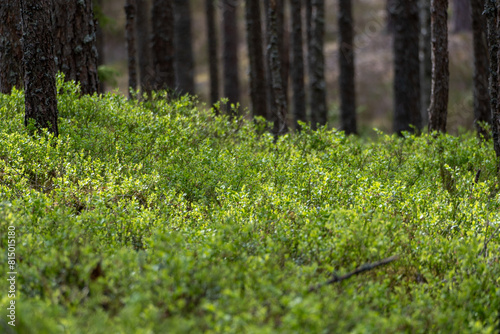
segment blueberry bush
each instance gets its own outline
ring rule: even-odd
[[[0,96],[0,238],[2,278],[0,282],[0,333],[365,333],[495,333],[499,331],[500,293],[500,196],[495,157],[491,142],[478,140],[473,133],[458,136],[406,135],[402,138],[378,132],[375,140],[344,135],[340,130],[322,128],[314,132],[304,123],[302,132],[285,135],[275,141],[263,119],[249,120],[219,116],[189,96],[170,101],[163,93],[138,102],[116,94],[80,96],[78,86],[58,78],[59,138],[42,133],[31,137],[23,125],[24,99],[22,91]],[[16,327],[8,326],[7,233],[10,225],[15,226],[17,278]],[[396,255],[397,260],[338,282],[311,289],[337,275],[348,274],[360,266]]]

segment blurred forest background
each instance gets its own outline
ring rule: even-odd
[[[374,127],[387,132],[392,132],[393,102],[393,60],[392,37],[387,30],[387,0],[354,0],[353,5],[355,40],[355,48],[357,108],[358,125],[360,134],[369,135]],[[454,134],[474,130],[473,95],[473,53],[472,34],[470,29],[462,30],[456,27],[455,9],[460,0],[450,1],[449,14],[449,34],[450,90],[448,114],[448,132]],[[127,68],[127,55],[125,35],[125,0],[103,0],[100,23],[103,30],[104,56],[104,63],[114,74],[105,83],[106,91],[118,90],[120,93],[127,94],[128,75]],[[325,71],[327,86],[327,99],[329,110],[329,125],[335,127],[339,127],[338,50],[337,0],[325,0],[326,17],[325,28]],[[193,47],[195,62],[195,88],[201,102],[209,103],[209,75],[205,7],[205,0],[191,0]],[[244,10],[244,4],[242,0],[238,8],[241,105],[247,109],[250,104],[249,79],[249,67],[246,38]],[[221,12],[217,10],[218,38],[221,39]],[[287,30],[290,31],[288,2],[286,2]],[[219,58],[223,57],[220,50]]]

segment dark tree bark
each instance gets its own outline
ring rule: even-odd
[[[223,4],[222,12],[223,10],[223,60],[224,84],[224,94],[227,99],[229,104],[226,108],[227,112],[232,113],[236,112],[236,110],[231,110],[231,104],[235,105],[239,102],[240,94],[239,88],[238,55],[238,40],[237,17],[237,13],[238,3],[231,0],[222,0]]]
[[[175,63],[177,83],[177,87],[181,94],[195,94],[194,73],[194,63],[192,43],[191,22],[190,0],[174,0],[175,26],[175,44],[176,54]]]
[[[394,53],[394,131],[400,135],[404,131],[412,131],[412,126],[414,126],[418,132],[421,128],[420,87],[419,37],[419,12],[417,0],[396,0],[392,9],[391,13],[394,23],[393,43]]]
[[[22,29],[21,24],[19,2],[18,0],[2,0],[0,4],[0,93],[10,94],[13,87],[21,90],[23,86],[22,48],[21,43]]]
[[[498,97],[499,87],[499,77],[498,75],[500,70],[499,65],[499,38],[498,31],[500,20],[498,20],[499,11],[495,0],[485,0],[485,13],[487,21],[488,37],[488,43],[490,64],[489,87],[491,115],[492,133],[494,145],[494,149],[496,153],[499,171],[500,171],[500,106]]]
[[[153,88],[154,74],[152,63],[151,55],[150,32],[150,6],[148,0],[136,0],[137,8],[136,31],[137,29],[137,42],[138,52],[137,54],[141,88],[143,93],[150,94]]]
[[[310,44],[312,40],[312,0],[303,0],[304,2],[305,11],[306,29],[306,41],[307,49],[308,53],[311,49]],[[310,55],[308,54],[308,64],[310,63],[310,59],[311,59]],[[309,64],[308,67],[310,67]]]
[[[293,90],[293,116],[296,129],[300,130],[300,126],[298,125],[298,121],[307,122],[306,111],[305,89],[304,78],[304,63],[303,44],[302,15],[301,11],[302,9],[301,0],[291,0],[291,24],[292,34],[291,43],[292,49],[291,70],[291,74]]]
[[[277,23],[278,45],[279,50],[281,59],[281,76],[283,88],[283,92],[288,105],[288,87],[290,67],[290,47],[289,32],[287,28],[286,18],[285,13],[285,4],[284,0],[276,0],[276,5],[279,10],[277,12]]]
[[[432,60],[433,64],[432,79],[432,86],[431,103],[429,109],[429,132],[436,131],[446,133],[446,127],[449,89],[449,70],[448,47],[447,12],[448,0],[431,0],[431,7],[432,44]]]
[[[250,69],[250,92],[253,112],[254,116],[258,116],[267,117],[267,97],[265,68],[262,33],[260,1],[246,0],[246,12],[247,38]]]
[[[488,50],[486,38],[487,38],[487,26],[485,18],[482,14],[484,9],[484,0],[470,0],[471,13],[472,19],[473,38],[474,50],[474,104],[475,126],[479,136],[489,139],[490,135],[481,125],[481,123],[491,123],[490,98],[488,89],[489,67]]]
[[[279,48],[278,37],[278,26],[277,11],[283,9],[278,7],[276,0],[269,0],[269,4],[267,18],[269,20],[267,33],[269,42],[268,47],[271,75],[273,98],[271,102],[274,106],[275,113],[272,118],[274,125],[273,132],[277,138],[277,136],[285,134],[288,130],[286,122],[287,112],[287,105],[283,88],[282,79],[281,61],[282,59]]]
[[[456,32],[467,31],[471,31],[472,27],[471,10],[469,0],[453,0],[453,31]]]
[[[93,0],[94,23],[96,28],[96,39],[97,61],[97,67],[104,65],[105,61],[104,48],[104,37],[102,23],[102,0]],[[99,82],[98,93],[105,93],[105,86],[104,82]]]
[[[152,38],[151,40],[152,50],[153,72],[155,73],[154,86],[154,90],[175,90],[175,80],[174,57],[175,53],[174,42],[174,23],[173,0],[154,0],[152,10]]]
[[[387,19],[386,32],[389,33],[393,33],[395,28],[394,25],[394,17],[391,13],[392,8],[395,6],[398,0],[386,0],[386,16],[387,14],[386,21]]]
[[[326,125],[327,121],[326,87],[325,76],[324,45],[324,23],[325,21],[324,0],[310,0],[312,8],[311,27],[311,33],[309,45],[310,79],[310,96],[311,118],[312,128],[316,129],[318,125]]]
[[[312,123],[311,107],[312,103],[311,94],[311,80],[313,68],[312,55],[311,56],[312,45],[311,43],[313,38],[312,37],[313,30],[312,29],[312,0],[303,0],[305,9],[306,31],[306,44],[307,56],[306,60],[307,64],[307,80],[308,90],[306,96],[309,108],[309,119]],[[316,126],[311,124],[312,128]],[[306,107],[306,114],[307,112],[307,105]]]
[[[420,35],[420,72],[421,94],[421,106],[422,126],[427,125],[428,123],[428,109],[430,105],[430,101],[432,82],[432,76],[431,37],[430,0],[419,0],[420,10],[420,20],[421,24]]]
[[[352,14],[352,4],[351,0],[339,0],[339,7],[338,18],[340,38],[339,41],[339,55],[340,75],[339,80],[341,104],[340,109],[341,119],[341,128],[347,134],[357,134],[356,117],[355,88],[355,82],[354,43],[354,32],[353,28],[354,24]]]
[[[217,48],[218,50],[217,34],[215,20],[214,0],[205,0],[206,4],[207,35],[208,45],[209,72],[210,78],[210,100],[212,106],[219,100],[219,74],[218,59],[218,55]]]
[[[34,121],[35,129],[48,129],[54,136],[58,136],[58,125],[57,121],[58,115],[57,107],[56,74],[56,66],[54,56],[54,43],[52,14],[52,0],[20,0],[21,14],[23,37],[22,42],[24,75],[25,103],[25,125],[28,126],[30,121]]]
[[[267,106],[268,114],[267,119],[272,122],[273,122],[277,114],[276,103],[274,103],[275,99],[273,87],[272,77],[271,58],[271,50],[268,48],[271,42],[270,37],[271,36],[270,32],[271,28],[270,26],[271,20],[269,16],[270,0],[264,0],[264,7],[266,26],[266,48],[265,55],[266,63],[267,85]],[[280,50],[279,30],[277,31],[278,41],[278,50]]]
[[[92,94],[99,91],[99,87],[97,59],[98,55],[96,43],[96,28],[94,20],[92,0],[71,1],[61,0],[54,0],[54,11],[55,23],[54,34],[56,63],[57,69],[65,74],[65,79],[79,82],[81,86],[81,90],[82,94]]]
[[[94,23],[96,28],[96,40],[97,58],[97,62],[98,66],[103,65],[104,63],[104,46],[102,24],[101,22],[103,13],[102,12],[102,0],[93,0]]]
[[[136,56],[135,33],[136,4],[134,0],[126,0],[125,10],[126,14],[126,39],[127,43],[128,63],[129,85],[129,90],[130,98],[134,98],[137,87]]]

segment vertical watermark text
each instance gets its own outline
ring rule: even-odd
[[[8,229],[7,238],[7,269],[6,274],[9,288],[7,294],[9,302],[7,306],[7,318],[9,318],[8,324],[11,326],[15,326],[16,304],[16,279],[17,275],[16,264],[16,233],[15,226],[9,225]]]

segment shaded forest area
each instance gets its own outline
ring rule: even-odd
[[[402,136],[406,132],[420,132],[424,129],[446,133],[475,128],[480,136],[494,139],[496,152],[500,157],[498,83],[499,10],[496,2],[477,0],[454,0],[450,8],[448,0],[387,0],[384,7],[377,2],[356,3],[350,0],[340,0],[333,4],[324,0],[266,0],[262,1],[206,0],[197,12],[199,2],[176,0],[127,0],[119,6],[113,1],[89,0],[74,3],[57,0],[47,1],[43,7],[34,0],[18,1],[10,0],[0,5],[0,15],[5,21],[0,27],[3,37],[0,44],[0,90],[7,94],[13,86],[24,86],[26,93],[26,126],[32,119],[38,128],[53,125],[52,132],[57,135],[57,104],[54,87],[55,71],[64,72],[66,79],[80,82],[82,94],[103,93],[107,86],[116,87],[118,73],[128,73],[126,86],[130,98],[154,98],[153,92],[167,90],[169,99],[186,94],[199,95],[206,101],[208,95],[217,112],[232,115],[263,116],[272,126],[275,137],[300,128],[302,123],[310,123],[312,130],[326,125],[344,130],[346,134],[370,133],[366,129],[377,127],[389,132],[388,122],[392,123],[392,131]],[[473,58],[467,47],[449,47],[451,39],[458,40],[462,31],[473,33],[462,44],[472,46]],[[450,68],[450,54],[464,58]],[[125,15],[125,22],[113,18],[113,10]],[[115,70],[124,56],[126,71]],[[111,38],[112,29],[127,41]],[[467,69],[472,62],[474,73]],[[119,56],[111,57],[118,48]],[[48,79],[38,82],[42,75]]]
[[[357,119],[360,133],[370,134],[373,126],[390,133],[393,128],[393,64],[392,35],[386,30],[390,24],[386,0],[353,1],[354,32],[355,50]],[[450,1],[449,12],[449,25],[450,89],[447,131],[456,135],[461,129],[474,130],[473,95],[473,44],[470,15],[467,1]],[[105,44],[105,64],[116,71],[115,81],[106,85],[107,90],[119,89],[122,93],[126,94],[128,82],[125,31],[124,0],[104,0],[102,9],[105,16],[104,32]],[[325,76],[327,87],[327,103],[329,111],[329,123],[335,127],[339,126],[340,111],[338,50],[339,30],[337,15],[339,11],[338,0],[325,0]],[[201,101],[210,102],[210,73],[208,59],[208,44],[206,26],[205,0],[191,0],[192,23],[195,90]],[[246,34],[245,7],[242,0],[238,12],[238,23],[239,41],[238,48],[241,96],[240,101],[243,108],[250,108],[249,63]],[[217,34],[219,62],[222,66],[221,42],[222,44],[220,6],[216,8],[218,18],[215,29]],[[290,6],[286,0],[287,7],[284,12],[288,23],[288,33],[292,36]],[[293,102],[293,78],[290,78],[289,93],[289,103]],[[303,43],[307,42],[303,26]],[[219,71],[219,78],[223,77],[221,65]],[[137,3],[148,3],[152,0],[142,0]],[[302,17],[305,26],[305,14],[303,10]],[[308,56],[304,45],[304,58]],[[222,83],[218,89],[222,94]],[[138,36],[138,41],[145,40]],[[454,9],[461,5],[459,11]],[[138,48],[139,53],[144,49]],[[429,75],[431,69],[428,65]]]

